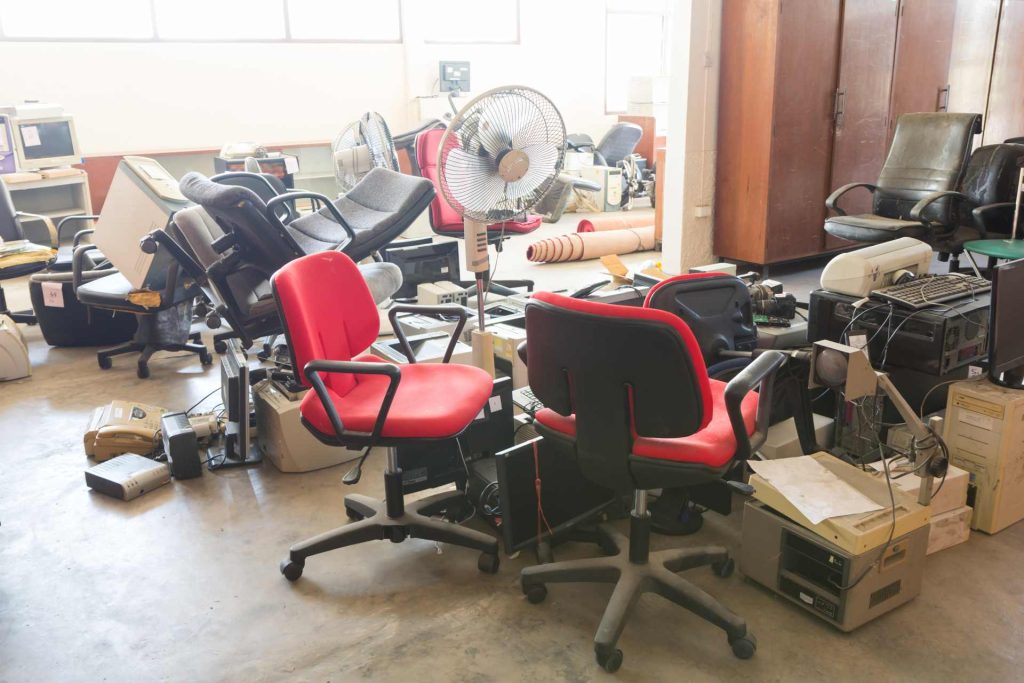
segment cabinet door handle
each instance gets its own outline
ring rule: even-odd
[[[937,111],[942,112],[948,111],[950,90],[950,86],[948,83],[946,86],[938,90],[937,103]]]
[[[834,126],[838,128],[842,127],[846,100],[846,89],[836,89],[834,96],[834,105],[833,114]]]

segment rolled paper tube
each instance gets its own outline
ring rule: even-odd
[[[589,233],[577,233],[541,240],[530,245],[527,249],[527,259],[532,262],[561,262],[593,259],[612,254],[624,254],[655,249],[654,225],[645,227]]]
[[[628,214],[616,213],[616,214],[580,220],[576,231],[582,233],[645,227],[654,224],[654,217],[651,213]]]

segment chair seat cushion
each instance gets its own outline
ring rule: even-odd
[[[705,428],[690,436],[675,438],[655,438],[638,436],[633,443],[633,455],[640,457],[704,465],[716,468],[724,466],[734,457],[737,444],[725,403],[726,382],[709,380],[713,406],[712,418]],[[758,400],[757,392],[750,392],[740,404],[748,435],[753,434],[756,427],[755,422]]]
[[[116,272],[82,284],[76,291],[76,295],[81,303],[104,308],[143,313],[151,310],[128,301],[128,296],[134,289],[130,282],[120,272]]]
[[[542,408],[536,412],[535,419],[538,423],[551,430],[562,434],[568,437],[576,437],[576,432],[575,415],[563,416],[549,408]]]
[[[859,242],[884,242],[902,237],[921,238],[927,236],[929,231],[927,227],[919,222],[885,217],[871,214],[835,216],[827,218],[825,222],[825,230],[830,234],[846,239]]]
[[[524,221],[509,221],[488,225],[487,229],[490,236],[494,236],[503,232],[507,234],[528,234],[540,227],[543,218],[539,215],[528,214]],[[434,226],[435,233],[458,237],[462,237],[464,232],[464,225],[461,221],[454,223],[448,223]]]
[[[420,363],[400,365],[401,379],[382,431],[382,437],[393,439],[447,438],[460,434],[480,412],[492,392],[492,379],[485,371],[471,366],[455,364]],[[346,431],[371,433],[389,383],[387,376],[357,376],[357,384],[343,398],[328,387],[329,393]],[[301,416],[316,430],[329,438],[335,434],[326,412],[315,391],[309,391],[300,405]],[[364,355],[352,359],[359,362],[385,362],[374,356]]]

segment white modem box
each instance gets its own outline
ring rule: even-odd
[[[88,486],[101,493],[124,500],[131,500],[145,493],[168,483],[171,478],[170,469],[166,463],[156,462],[140,455],[129,453],[115,457],[100,464],[85,470],[85,479]]]

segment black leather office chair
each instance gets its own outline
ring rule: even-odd
[[[639,125],[627,122],[621,122],[613,125],[605,134],[596,146],[588,134],[574,134],[567,136],[567,144],[571,150],[586,152],[594,152],[594,165],[615,167],[621,163],[624,159],[633,153],[642,136],[643,130]]]
[[[200,333],[192,331],[193,301],[201,292],[197,283],[177,264],[168,265],[165,287],[160,292],[146,292],[141,295],[119,271],[90,280],[86,274],[90,267],[89,254],[97,248],[94,244],[84,244],[75,249],[72,269],[75,294],[81,303],[95,308],[134,314],[139,322],[133,341],[97,352],[97,360],[101,369],[111,369],[113,356],[138,352],[137,377],[146,379],[150,374],[148,363],[153,354],[158,351],[187,352],[197,354],[203,366],[213,364],[212,356],[202,342]]]
[[[256,173],[248,171],[234,171],[221,173],[213,176],[209,179],[221,184],[245,187],[255,193],[265,204],[290,191],[280,179],[273,175],[260,172]],[[282,223],[287,223],[300,216],[294,201],[280,203],[275,209],[275,214]]]
[[[0,281],[22,277],[48,268],[56,259],[59,243],[57,230],[49,217],[16,210],[6,183],[0,180],[0,240],[7,242],[26,240],[21,222],[22,218],[34,218],[42,221],[48,230],[50,241],[48,245],[32,245],[31,253],[19,259],[19,263],[11,263],[12,259],[6,259],[9,265],[4,265],[4,259],[0,259]],[[6,315],[19,323],[33,324],[37,321],[32,310],[15,312],[9,310],[2,286],[0,286],[0,314]]]
[[[676,572],[709,564],[719,576],[728,576],[734,568],[726,547],[712,546],[649,552],[650,516],[647,507],[647,490],[721,481],[737,461],[746,460],[763,443],[768,425],[774,377],[785,358],[773,350],[762,355],[727,384],[708,379],[698,345],[691,331],[675,316],[659,310],[602,304],[541,292],[531,299],[526,308],[529,380],[533,392],[546,407],[536,413],[535,427],[541,435],[567,445],[586,479],[624,494],[632,492],[634,500],[628,539],[609,526],[598,527],[609,545],[619,549],[618,555],[528,567],[521,574],[522,590],[532,604],[545,600],[549,582],[596,582],[616,585],[593,642],[598,663],[609,672],[618,669],[623,657],[616,645],[630,611],[642,592],[656,592],[724,630],[736,657],[750,658],[757,646],[744,621]]]
[[[943,196],[926,204],[915,218],[910,213],[921,200],[935,193],[956,190],[962,180],[971,151],[973,136],[981,131],[981,117],[978,113],[905,113],[898,118],[895,134],[886,160],[876,183],[859,182],[848,184],[835,190],[826,200],[826,207],[835,214],[826,219],[824,228],[830,234],[856,242],[879,243],[902,237],[912,237],[931,243],[939,236],[932,225],[957,225],[957,204],[951,197]],[[873,199],[872,214],[848,215],[839,205],[839,200],[851,190],[864,187],[871,193]]]

